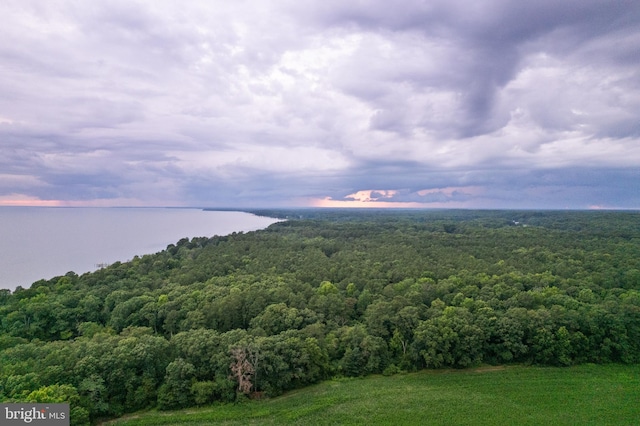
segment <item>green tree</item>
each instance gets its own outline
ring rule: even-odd
[[[467,367],[481,362],[483,358],[483,343],[485,339],[483,330],[474,324],[471,314],[464,308],[446,307],[441,316],[432,318],[422,322],[418,327],[415,334],[415,340],[416,348],[423,358],[426,365],[432,367],[452,366],[457,367]]]
[[[166,366],[166,374],[164,380],[158,391],[158,409],[165,410],[187,407],[193,404],[194,400],[192,393],[192,387],[195,382],[195,369],[193,365],[181,358],[177,358]]]

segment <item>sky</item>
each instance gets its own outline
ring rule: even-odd
[[[333,0],[135,1],[3,0],[0,4],[0,205],[93,206],[302,207],[536,208],[545,209],[640,209],[640,2],[636,0],[394,0]]]

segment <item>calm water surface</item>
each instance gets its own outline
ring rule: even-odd
[[[131,260],[136,255],[155,253],[183,238],[219,235],[263,229],[278,220],[256,216],[248,213],[223,211],[205,211],[196,209],[144,208],[55,208],[33,207],[0,207],[0,288],[13,290],[18,286],[27,287],[39,279],[47,279],[73,271],[79,274],[94,270],[97,264]]]

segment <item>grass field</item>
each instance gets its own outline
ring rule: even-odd
[[[375,376],[366,378],[332,380],[271,399],[168,412],[148,411],[110,422],[109,425],[270,425],[281,424],[304,425],[476,425],[640,425],[640,366],[602,365],[585,365],[569,368],[529,367],[525,366],[491,367],[466,370],[426,371],[389,377]]]

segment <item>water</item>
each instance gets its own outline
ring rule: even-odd
[[[14,289],[18,286],[27,287],[39,279],[48,279],[73,271],[79,274],[97,269],[98,264],[129,260],[138,255],[155,253],[183,238],[219,235],[263,229],[278,220],[261,217],[242,212],[218,211],[204,211],[196,209],[142,208],[56,208],[34,207],[0,207],[0,289]]]

